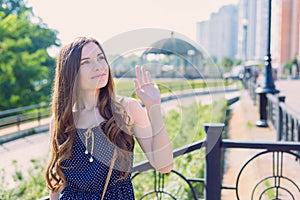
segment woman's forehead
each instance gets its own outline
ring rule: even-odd
[[[82,49],[82,54],[81,52],[82,56],[80,57],[84,58],[85,57],[89,57],[89,56],[101,54],[102,52],[98,45],[97,44],[93,42],[88,42],[90,43],[85,44]]]

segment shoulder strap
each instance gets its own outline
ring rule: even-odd
[[[103,191],[102,195],[101,200],[103,200],[107,189],[110,178],[112,173],[112,169],[113,169],[116,158],[117,151],[115,148],[111,163],[107,176]]]

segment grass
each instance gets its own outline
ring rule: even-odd
[[[32,167],[24,174],[21,170],[16,160],[13,161],[13,165],[15,169],[15,172],[13,176],[14,181],[17,186],[10,189],[4,189],[8,187],[8,185],[5,181],[4,176],[5,172],[2,168],[0,176],[1,177],[0,188],[0,200],[35,200],[49,195],[45,182],[43,174],[44,172],[44,166],[46,165],[45,160],[33,159],[31,161]]]
[[[250,131],[251,130],[254,128],[254,124],[252,122],[248,121],[247,123],[247,127]]]
[[[276,195],[275,194],[275,189],[270,189],[266,191],[266,196],[267,194],[268,199],[274,199]],[[271,184],[269,180],[266,180],[265,183],[266,188],[271,188]]]

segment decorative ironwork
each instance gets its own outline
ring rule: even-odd
[[[297,161],[300,157],[296,154],[292,152],[288,151],[272,151],[266,150],[268,151],[261,152],[255,155],[251,158],[244,164],[237,177],[236,184],[236,194],[238,199],[240,199],[239,188],[239,184],[241,176],[246,170],[246,168],[249,164],[250,163],[259,157],[263,155],[270,154],[271,152],[272,156],[272,173],[271,175],[264,178],[257,183],[253,189],[251,195],[251,200],[253,200],[254,199],[259,187],[263,187],[263,183],[266,187],[260,194],[258,199],[262,199],[266,194],[272,195],[272,199],[280,199],[280,195],[282,190],[283,191],[287,194],[288,194],[290,198],[295,199],[296,199],[292,191],[284,186],[283,184],[287,182],[294,187],[298,193],[299,196],[300,190],[300,189],[298,185],[291,179],[285,176],[283,172],[283,164],[284,154],[286,154],[294,156]],[[266,186],[266,183],[271,184],[268,186]],[[273,182],[273,184],[269,183]],[[271,198],[270,195],[269,198]]]
[[[141,200],[147,197],[153,197],[151,198],[152,200],[155,195],[155,199],[159,200],[164,199],[162,200],[168,199],[168,197],[172,199],[178,199],[175,195],[170,192],[166,191],[165,184],[165,174],[162,174],[154,170],[152,172],[154,178],[153,179],[153,190],[147,192],[140,197]],[[192,182],[196,182],[204,184],[204,180],[202,179],[189,179],[179,172],[175,170],[171,170],[170,174],[167,175],[170,176],[171,174],[176,175],[178,180],[180,179],[183,181],[188,185],[188,189],[189,189],[194,200],[198,200],[199,199],[196,193],[196,190],[192,184]],[[134,174],[133,173],[132,180],[142,173],[138,172]]]

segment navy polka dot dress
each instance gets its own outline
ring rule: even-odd
[[[101,199],[102,194],[111,162],[110,162],[113,155],[114,147],[108,140],[104,134],[104,128],[105,122],[101,126],[92,128],[94,135],[94,146],[93,155],[91,155],[89,148],[89,154],[85,154],[86,146],[84,132],[88,129],[77,129],[76,139],[73,147],[72,158],[62,161],[63,171],[66,177],[66,186],[60,194],[59,200],[81,199],[92,200],[97,200]],[[134,200],[134,193],[130,177],[129,175],[126,179],[118,180],[119,176],[118,163],[116,160],[104,198],[106,200]],[[90,149],[92,141],[88,141],[88,146]],[[92,156],[93,158],[93,162],[89,161]],[[133,156],[131,156],[132,160]]]

